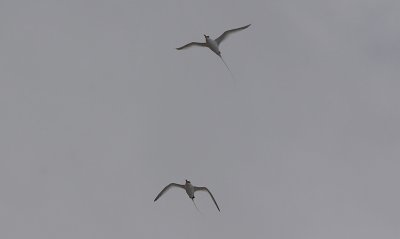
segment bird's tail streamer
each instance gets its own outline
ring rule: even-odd
[[[193,198],[192,197],[192,201],[197,211],[201,213],[196,204]]]
[[[236,79],[233,74],[226,62],[224,60],[222,56],[220,54],[220,57],[222,61],[223,62],[230,73],[232,78],[236,81]]]

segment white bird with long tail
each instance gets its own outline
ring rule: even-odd
[[[215,39],[210,38],[210,36],[204,34],[205,39],[205,43],[196,42],[192,42],[185,45],[175,49],[180,50],[194,46],[207,47],[220,57],[223,62],[232,75],[233,76],[232,72],[231,71],[227,65],[222,57],[221,52],[219,48],[219,46],[223,40],[224,40],[232,33],[243,30],[249,27],[252,24],[248,24],[248,25],[241,27],[225,31],[224,33],[214,40]]]
[[[158,200],[161,196],[171,188],[174,187],[185,189],[186,193],[188,194],[189,198],[191,198],[194,204],[194,192],[199,191],[204,191],[208,192],[212,199],[214,203],[218,210],[219,211],[220,211],[219,207],[215,199],[209,190],[205,187],[197,187],[192,185],[190,181],[186,180],[185,184],[184,185],[175,183],[171,183],[164,188],[156,197],[154,200],[154,202]]]

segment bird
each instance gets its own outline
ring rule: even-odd
[[[221,52],[219,48],[220,44],[232,33],[243,30],[249,27],[252,24],[248,24],[248,25],[241,27],[233,29],[228,30],[221,34],[218,38],[214,39],[213,39],[209,36],[205,34],[204,35],[205,39],[205,43],[195,42],[191,42],[183,46],[177,48],[175,49],[180,50],[188,48],[194,46],[207,47],[220,57],[223,62],[230,72],[232,73],[222,57]]]
[[[217,38],[215,40],[213,39],[209,36],[204,34],[205,40],[207,42],[203,43],[197,42],[192,42],[185,45],[181,47],[176,48],[177,50],[181,50],[189,47],[196,46],[207,47],[213,51],[213,52],[219,56],[221,56],[221,53],[219,49],[219,45],[220,45],[222,41],[226,39],[226,37],[232,33],[248,28],[251,24],[248,24],[248,25],[241,27],[229,30],[226,31]]]
[[[212,199],[214,203],[218,210],[219,212],[220,210],[220,209],[215,199],[210,191],[205,187],[201,187],[193,186],[190,181],[186,180],[184,181],[186,181],[184,185],[175,183],[171,183],[164,188],[156,197],[154,200],[154,202],[158,200],[161,196],[171,188],[174,187],[185,189],[185,190],[189,197],[193,202],[194,204],[194,197],[195,199],[194,193],[197,191],[204,191],[208,192]]]

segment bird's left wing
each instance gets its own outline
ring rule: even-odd
[[[230,34],[235,32],[238,31],[248,28],[251,24],[249,24],[247,25],[242,27],[229,30],[224,32],[222,35],[215,39],[215,41],[216,41],[218,45]]]
[[[165,187],[156,197],[154,200],[155,201],[160,197],[167,191],[172,187],[176,187],[183,188],[184,190],[184,185],[182,185],[174,183],[171,183]]]
[[[204,43],[194,42],[190,42],[192,43],[189,43],[181,47],[175,49],[179,50],[193,46],[199,46],[204,47],[207,45]]]
[[[205,187],[194,187],[194,191],[196,192],[197,191],[204,191],[208,192],[216,206],[219,211],[220,211],[219,207],[215,199],[210,191]]]

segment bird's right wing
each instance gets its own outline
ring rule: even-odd
[[[194,42],[190,42],[192,43],[189,43],[181,47],[175,49],[179,50],[193,46],[197,46],[206,47],[206,44],[204,43]]]
[[[154,200],[155,201],[160,197],[167,191],[172,187],[178,187],[184,189],[185,189],[184,185],[182,185],[174,183],[171,183],[165,187],[156,197]]]
[[[208,192],[216,206],[219,211],[220,211],[219,207],[215,199],[210,191],[205,187],[194,187],[194,191],[204,191]]]
[[[219,46],[220,44],[226,37],[232,33],[248,28],[251,24],[249,24],[247,25],[242,27],[229,30],[225,31],[222,35],[215,39],[215,40]]]

